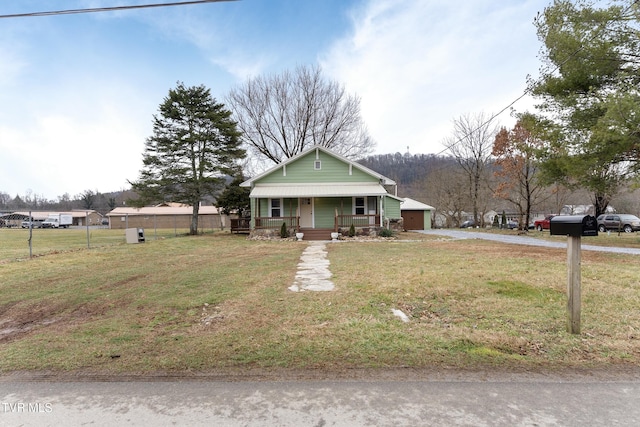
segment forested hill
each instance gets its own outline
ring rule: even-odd
[[[410,197],[416,197],[417,188],[423,187],[428,174],[432,172],[452,167],[456,167],[456,162],[454,158],[449,156],[440,156],[433,154],[417,154],[413,155],[407,154],[396,153],[394,154],[385,154],[369,156],[358,161],[358,163],[395,181],[398,185],[400,195]]]

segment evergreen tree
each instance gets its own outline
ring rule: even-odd
[[[177,88],[169,90],[169,94],[160,105],[158,115],[154,115],[153,126],[153,135],[147,139],[143,156],[143,167],[138,181],[131,183],[133,189],[141,198],[135,202],[140,205],[150,202],[170,201],[188,204],[193,207],[190,234],[197,234],[199,206],[204,197],[215,195],[224,185],[225,176],[237,170],[237,161],[245,156],[245,151],[240,148],[240,135],[229,111],[212,97],[209,90],[203,86],[185,87],[183,83],[178,83]]]
[[[555,0],[535,21],[540,39],[544,44],[542,57],[552,72],[546,73],[540,81],[532,84],[533,94],[543,100],[539,106],[547,118],[551,118],[545,161],[542,165],[548,181],[560,183],[573,188],[581,187],[592,191],[597,215],[604,212],[611,198],[618,192],[622,182],[640,166],[638,127],[640,123],[640,38],[638,34],[638,16],[637,1],[627,0],[612,2],[603,8],[595,7],[588,1]]]
[[[240,187],[240,184],[245,180],[242,174],[238,174],[227,186],[217,199],[216,204],[225,214],[229,214],[234,211],[238,214],[239,217],[243,217],[245,212],[250,209],[250,188]]]

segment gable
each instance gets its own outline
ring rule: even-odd
[[[258,185],[273,184],[308,184],[313,183],[320,184],[343,183],[365,183],[394,185],[395,182],[361,165],[334,153],[323,147],[316,146],[291,158],[256,177],[241,184],[246,187]]]
[[[256,182],[256,184],[294,183],[326,183],[349,182],[378,182],[377,177],[372,176],[353,166],[324,152],[311,152],[296,159],[291,163],[283,165],[275,171]]]

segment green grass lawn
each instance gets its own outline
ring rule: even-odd
[[[26,259],[32,256],[38,256],[58,252],[66,252],[115,245],[125,242],[125,230],[113,230],[102,228],[90,227],[88,231],[84,228],[56,229],[40,229],[4,228],[0,229],[0,262],[6,261]],[[146,240],[153,240],[187,234],[188,229],[160,229],[156,230],[148,229],[144,231]]]
[[[123,230],[100,230],[102,242],[87,249],[81,232],[67,249],[52,249],[30,260],[3,245],[0,267],[0,371],[25,370],[74,371],[109,373],[203,372],[242,368],[328,369],[414,367],[546,369],[640,364],[640,264],[637,256],[582,252],[582,335],[572,335],[566,332],[566,250],[507,245],[478,240],[458,241],[429,237],[418,240],[381,242],[343,242],[327,245],[336,288],[333,292],[289,292],[305,242],[247,240],[245,236],[217,233],[198,236],[160,236],[143,244],[125,245]],[[406,324],[391,312],[398,308],[410,317]],[[5,237],[18,230],[1,230],[2,243],[11,241]],[[42,230],[63,233],[75,230]]]

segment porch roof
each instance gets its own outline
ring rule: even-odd
[[[388,194],[382,185],[375,183],[362,183],[358,184],[350,183],[336,183],[322,184],[315,183],[311,184],[259,184],[254,187],[250,193],[250,197],[255,198],[309,197],[342,197],[365,196],[380,196]]]

